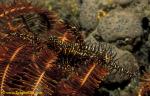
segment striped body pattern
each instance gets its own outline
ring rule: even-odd
[[[122,68],[116,64],[115,55],[111,48],[106,45],[102,44],[96,46],[85,44],[82,35],[78,32],[76,28],[69,25],[65,23],[59,18],[55,12],[42,8],[40,8],[27,2],[28,1],[15,0],[15,2],[9,5],[3,4],[0,5],[0,67],[0,92],[1,96],[17,96],[17,92],[23,93],[19,96],[73,96],[93,96],[95,89],[99,87],[99,85],[109,74],[114,69],[118,70],[118,71],[127,75],[132,76],[133,74]]]

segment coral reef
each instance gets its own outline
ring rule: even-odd
[[[1,85],[1,90],[11,91],[20,90],[25,90],[23,91],[31,90],[35,92],[42,92],[55,96],[67,96],[65,95],[74,96],[149,96],[149,92],[150,88],[149,84],[150,50],[150,0],[43,0],[45,1],[38,0],[14,0],[15,2],[11,0],[1,0],[0,21],[0,52],[4,54],[0,54],[1,73],[0,77]],[[25,1],[32,2],[32,4],[27,4]],[[19,1],[24,3],[17,3]]]
[[[129,79],[136,75],[136,71],[132,71],[128,70],[117,64],[116,55],[114,51],[111,47],[104,43],[100,43],[96,46],[85,43],[82,36],[75,27],[73,27],[59,19],[57,15],[54,11],[47,11],[49,10],[34,5],[34,4],[23,1],[15,0],[14,2],[10,2],[9,6],[3,3],[1,6],[2,9],[0,13],[1,22],[1,26],[0,53],[1,51],[0,60],[0,82],[0,93],[2,96],[9,95],[14,95],[21,94],[25,95],[26,91],[28,96],[37,94],[40,96],[46,95],[51,96],[63,96],[67,95],[72,96],[90,96],[94,95],[95,91],[99,86],[100,83],[106,79],[107,76],[111,74],[114,70],[125,76]]]

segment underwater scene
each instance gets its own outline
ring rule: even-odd
[[[0,0],[0,96],[150,96],[150,0]]]

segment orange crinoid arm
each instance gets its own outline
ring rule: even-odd
[[[138,92],[138,96],[150,96],[147,94],[150,94],[150,73],[145,72],[144,74],[140,79],[139,88],[138,86],[139,91]]]
[[[62,80],[58,86],[58,94],[61,94],[63,96],[67,95],[72,96],[92,96],[92,93],[93,95],[95,89],[99,87],[99,85],[104,78],[109,74],[108,70],[99,65],[95,63],[91,64],[89,64],[88,67],[84,67],[84,69],[82,66],[82,70],[77,72],[78,73],[73,74],[73,76],[69,76],[71,77],[65,80]]]

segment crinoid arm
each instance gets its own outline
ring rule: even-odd
[[[59,83],[57,91],[58,91],[58,94],[62,94],[63,96],[67,95],[72,96],[92,96],[94,93],[95,89],[99,87],[99,85],[104,78],[109,74],[108,70],[95,63],[91,64],[90,63],[88,67],[81,68],[82,70],[77,72],[77,73],[74,74],[69,78],[65,80],[63,80],[60,82]]]
[[[140,78],[140,82],[138,88],[138,96],[149,96],[150,92],[150,73],[149,72],[145,72],[143,76]]]
[[[55,90],[55,87],[60,77],[56,76],[58,74],[52,74],[53,72],[57,73],[57,67],[55,67],[55,63],[54,63],[57,59],[57,55],[55,54],[51,51],[47,50],[48,51],[43,51],[37,54],[34,53],[30,55],[30,59],[31,61],[28,65],[24,66],[22,66],[21,70],[20,70],[14,74],[10,76],[9,77],[9,81],[6,82],[6,83],[10,90],[16,92],[14,91],[31,92],[27,95],[34,96],[35,94],[39,94],[39,96],[47,95],[51,96]],[[44,56],[45,56],[45,58],[41,58]]]
[[[1,87],[0,92],[7,91],[9,90],[9,88],[7,84],[9,81],[10,83],[10,77],[15,74],[16,74],[16,72],[20,71],[20,70],[22,67],[23,66],[25,67],[27,65],[31,62],[30,57],[32,53],[33,50],[32,49],[30,46],[30,45],[23,43],[9,43],[1,45],[0,44],[1,49],[0,47],[0,54],[1,52],[0,56],[1,60],[0,61],[0,89]],[[22,59],[23,58],[25,59]]]

